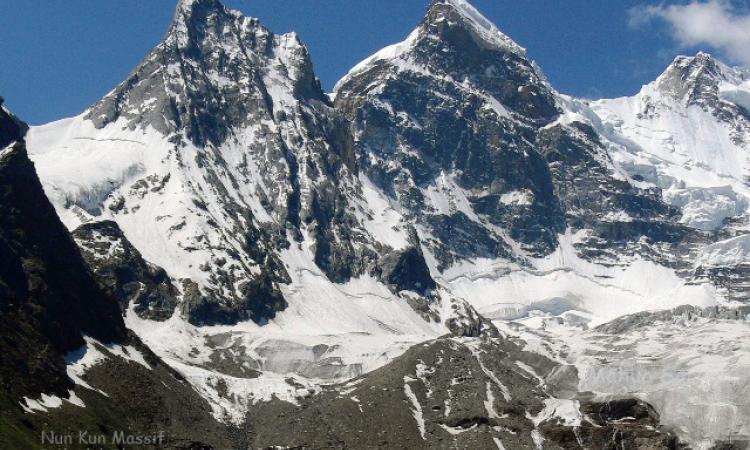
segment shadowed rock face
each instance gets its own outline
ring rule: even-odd
[[[666,265],[688,268],[691,264],[690,258],[679,258],[685,243],[693,241],[706,241],[699,233],[680,223],[681,210],[663,201],[661,189],[655,188],[639,188],[614,172],[612,161],[598,134],[590,126],[580,123],[574,123],[570,126],[553,126],[540,130],[536,142],[537,148],[548,162],[555,189],[555,194],[564,208],[567,223],[572,231],[590,230],[588,235],[575,246],[583,258],[605,264],[619,264],[625,255],[637,254]],[[644,246],[641,240],[650,244]]]
[[[73,241],[58,218],[46,197],[21,140],[5,149],[0,156],[0,231],[4,248],[2,268],[5,268],[3,282],[8,288],[9,296],[3,299],[3,308],[31,314],[41,321],[44,329],[58,350],[67,351],[81,345],[80,333],[88,334],[105,341],[116,341],[124,336],[124,325],[109,296],[99,289]],[[0,114],[0,122],[5,130],[12,117],[3,110]],[[2,141],[9,141],[8,135],[2,135]],[[16,138],[23,133],[16,129]]]
[[[424,257],[419,247],[411,246],[403,250],[386,255],[380,262],[380,266],[382,269],[381,279],[387,284],[397,291],[407,290],[421,294],[425,294],[426,297],[431,297],[431,292],[437,286],[431,275],[428,267],[425,262]]]
[[[494,98],[509,109],[529,120],[545,123],[555,118],[559,112],[553,92],[527,57],[525,51],[505,35],[486,36],[494,33],[487,28],[493,26],[476,17],[467,17],[462,8],[447,0],[434,0],[420,26],[423,36],[414,46],[414,61],[427,68],[430,73],[445,75],[461,82],[468,79],[472,85]]]
[[[100,288],[87,267],[76,246],[47,199],[31,162],[28,158],[23,140],[24,128],[6,109],[0,109],[0,141],[8,144],[0,152],[0,253],[0,319],[3,329],[0,354],[2,371],[0,382],[5,394],[15,398],[28,394],[35,396],[48,389],[55,394],[64,394],[70,382],[65,375],[62,355],[83,345],[82,335],[92,336],[105,342],[117,342],[125,339],[125,327],[114,300]]]
[[[135,311],[140,317],[155,320],[165,320],[171,317],[177,305],[179,293],[164,270],[145,261],[140,254],[126,238],[116,223],[111,221],[103,221],[85,224],[73,231],[72,235],[78,244],[87,263],[92,269],[100,282],[116,297],[124,314],[132,302]]]
[[[3,107],[4,99],[0,96],[0,149],[2,149],[14,142],[21,141],[25,134],[28,127],[27,125],[19,120],[11,113]]]
[[[487,226],[476,226],[477,219],[466,217],[467,211],[435,211],[425,193],[432,185],[441,188],[443,179],[463,190],[473,211],[487,223],[507,229],[511,237],[520,241],[533,253],[546,254],[556,247],[556,233],[564,229],[564,222],[545,161],[532,145],[535,126],[548,123],[558,114],[551,90],[515,44],[499,45],[481,36],[473,25],[448,2],[434,2],[425,19],[393,57],[376,58],[347,76],[336,88],[336,106],[352,120],[361,169],[384,190],[392,193],[412,215],[438,238],[433,251],[442,254],[441,266],[450,266],[453,259],[507,255],[506,242]],[[518,191],[529,191],[529,202],[517,206],[500,202],[501,195]],[[471,246],[460,244],[463,235],[470,236],[478,242]],[[446,221],[450,221],[450,230],[444,230]]]
[[[116,430],[138,434],[148,430],[166,430],[164,445],[180,446],[190,442],[211,442],[222,447],[242,446],[239,441],[233,441],[230,429],[212,419],[209,405],[173,371],[126,329],[115,298],[97,283],[74,241],[59,219],[44,193],[31,161],[27,157],[23,138],[25,126],[4,109],[0,109],[0,141],[5,143],[0,151],[0,409],[3,413],[0,428],[0,448],[41,448],[41,432],[87,431],[91,434],[110,434]],[[105,358],[83,376],[92,388],[75,385],[69,374],[67,366],[86,355],[84,336],[102,343],[96,345]],[[73,401],[73,393],[86,407],[78,406],[63,400],[61,406],[44,413],[31,413],[21,408],[29,400],[38,400],[42,394]],[[125,346],[142,355],[148,368],[111,353],[110,348]]]

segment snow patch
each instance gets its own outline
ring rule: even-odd
[[[744,235],[718,242],[710,245],[702,249],[701,253],[696,262],[696,266],[713,267],[729,267],[744,264],[750,264],[750,235]]]
[[[418,400],[411,387],[411,386],[408,384],[417,380],[406,376],[404,378],[404,392],[407,398],[410,402],[413,408],[412,413],[414,418],[417,423],[420,435],[424,441],[426,440],[425,429],[425,422],[421,405]]]
[[[500,202],[506,205],[527,206],[533,204],[534,198],[534,194],[529,190],[525,189],[523,190],[510,192],[501,195]]]

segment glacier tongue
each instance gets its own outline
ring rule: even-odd
[[[707,449],[721,441],[741,441],[748,438],[750,431],[746,418],[750,412],[743,399],[748,395],[746,373],[750,365],[749,349],[743,337],[750,329],[747,320],[747,309],[741,310],[705,309],[685,307],[659,313],[644,313],[619,319],[611,323],[575,336],[564,331],[561,339],[566,349],[571,351],[569,358],[579,369],[581,391],[593,391],[601,397],[616,395],[634,395],[653,405],[660,412],[662,424],[674,429],[681,438],[696,448]],[[554,336],[560,331],[549,327]]]

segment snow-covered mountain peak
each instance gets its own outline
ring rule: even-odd
[[[678,56],[673,62],[656,81],[654,86],[657,91],[674,99],[683,104],[699,104],[710,99],[714,100],[718,92],[718,84],[725,79],[721,64],[708,53],[700,52],[695,56],[691,57],[683,56]]]
[[[413,77],[426,78],[470,95],[482,97],[501,115],[516,113],[527,120],[548,122],[558,115],[554,91],[534,63],[528,59],[525,50],[504,34],[469,3],[464,0],[434,0],[420,23],[404,41],[384,48],[355,66],[336,86],[334,90],[337,95],[350,89],[354,80],[370,80],[372,90],[377,90],[381,83],[375,82],[375,78],[385,81],[395,74],[408,74]]]
[[[152,127],[166,136],[183,135],[197,145],[218,144],[226,139],[231,128],[249,124],[249,118],[274,121],[274,113],[303,99],[327,102],[319,83],[314,74],[308,52],[295,33],[275,35],[257,20],[225,7],[218,0],[187,0],[178,4],[174,20],[165,37],[123,83],[87,111],[85,117],[93,122],[96,128],[102,128],[123,117],[130,129]]]
[[[164,269],[179,290],[180,312],[193,324],[231,324],[248,320],[264,323],[286,308],[313,302],[298,285],[322,286],[337,292],[334,284],[366,279],[369,291],[416,290],[421,302],[428,302],[434,282],[415,243],[409,240],[409,230],[381,193],[363,184],[354,171],[346,124],[330,106],[314,74],[308,52],[295,33],[275,35],[256,20],[226,8],[216,1],[205,0],[179,3],[175,19],[166,36],[122,84],[80,116],[33,129],[29,145],[48,194],[70,230],[91,222],[112,221],[147,262]],[[416,279],[414,273],[415,261],[422,263],[424,278]],[[412,272],[402,275],[404,265],[409,265]],[[332,296],[320,294],[321,301],[329,301]],[[420,325],[425,320],[412,310]],[[376,212],[368,202],[382,206]],[[374,324],[369,315],[361,320]]]
[[[425,19],[425,26],[441,25],[444,29],[457,26],[462,26],[472,31],[475,40],[481,45],[500,48],[525,56],[527,51],[501,31],[469,2],[465,0],[433,0],[430,8]]]
[[[621,166],[637,178],[653,183],[663,189],[665,200],[683,210],[682,222],[692,227],[711,232],[747,214],[750,196],[747,181],[750,176],[750,159],[747,150],[750,139],[750,85],[747,71],[726,65],[708,53],[701,52],[694,56],[680,56],[653,82],[644,86],[636,96],[592,101],[591,105],[607,128],[611,126],[618,136],[615,140],[624,143],[626,151],[611,153]]]
[[[739,67],[732,67],[722,62],[707,52],[700,52],[693,56],[678,56],[660,76],[652,83],[644,87],[642,94],[672,104],[676,107],[686,107],[694,105],[715,113],[717,117],[724,116],[725,121],[730,114],[721,113],[721,109],[726,107],[722,102],[728,102],[744,108],[749,111],[748,107],[750,103],[747,92],[750,92],[750,71]]]

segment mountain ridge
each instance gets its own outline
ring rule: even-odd
[[[215,415],[240,423],[257,398],[295,402],[319,388],[319,378],[334,383],[377,369],[411,346],[450,333],[462,337],[501,336],[506,319],[536,327],[587,329],[624,315],[691,304],[705,308],[730,299],[725,283],[748,283],[745,268],[701,265],[697,261],[719,261],[724,252],[744,248],[745,227],[723,221],[743,218],[741,176],[729,191],[720,186],[685,186],[685,160],[667,158],[624,125],[649,119],[635,100],[585,102],[558,94],[523,50],[463,0],[434,0],[424,19],[405,40],[362,62],[338,83],[331,100],[323,93],[304,45],[294,34],[274,35],[255,19],[247,18],[213,0],[183,0],[166,37],[121,85],[78,117],[30,129],[29,146],[49,198],[82,247],[93,270],[120,293],[125,320],[155,352],[184,374],[211,404]],[[734,91],[709,85],[710,102],[702,123],[716,124],[724,116],[742,132],[741,107],[725,98],[743,98]],[[690,167],[697,175],[718,175],[703,161]],[[126,295],[124,285],[135,282],[145,286],[137,297]],[[704,198],[714,199],[719,213],[697,209]],[[110,276],[122,264],[131,271],[126,280]],[[123,260],[106,259],[107,249],[131,255]],[[682,112],[665,99],[659,114]],[[535,334],[522,326],[524,338]]]

